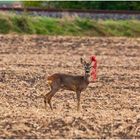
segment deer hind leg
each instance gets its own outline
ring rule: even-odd
[[[55,86],[55,84],[50,86],[51,87],[51,91],[47,93],[44,97],[44,101],[45,107],[46,109],[47,103],[48,103],[51,109],[52,110],[53,110],[52,106],[51,101],[52,98],[59,89],[59,86]]]
[[[75,97],[73,93],[72,97],[73,95],[73,99],[75,102]]]
[[[48,93],[46,94],[44,98],[45,107],[46,109],[47,103],[48,103],[51,109],[52,110],[53,110],[51,102],[52,97],[53,97],[58,90],[59,89],[53,89]]]
[[[80,98],[81,92],[79,91],[76,92],[77,100],[77,111],[81,110],[80,109]]]
[[[47,107],[47,102],[49,95],[50,97],[51,91],[47,93],[44,97],[44,98],[45,110]]]

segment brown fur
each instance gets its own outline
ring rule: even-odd
[[[57,73],[52,75],[47,78],[47,82],[51,89],[50,92],[47,93],[44,98],[45,107],[46,109],[46,103],[48,102],[49,105],[51,109],[53,109],[51,104],[51,100],[52,98],[59,89],[63,89],[72,91],[76,92],[78,105],[77,106],[77,110],[79,110],[80,106],[80,96],[81,92],[85,90],[87,87],[89,83],[89,79],[88,81],[90,69],[90,64],[82,61],[81,62],[84,66],[88,66],[85,69],[85,75],[81,76],[68,75],[68,74]],[[88,68],[88,73],[87,71]]]

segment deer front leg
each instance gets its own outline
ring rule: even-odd
[[[79,91],[76,92],[77,98],[77,111],[81,110],[80,109],[80,98],[81,92]]]

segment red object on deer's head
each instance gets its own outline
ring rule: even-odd
[[[94,63],[92,67],[93,67],[91,74],[91,76],[92,76],[94,80],[96,80],[96,76],[97,64],[97,60],[95,56],[92,56],[91,59],[91,63]]]

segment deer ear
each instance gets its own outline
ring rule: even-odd
[[[87,62],[83,60],[83,58],[80,58],[81,64],[85,64]]]
[[[80,58],[81,65],[82,64],[84,64],[84,62],[83,58]]]
[[[92,60],[91,61],[90,59],[89,64],[92,65]]]

